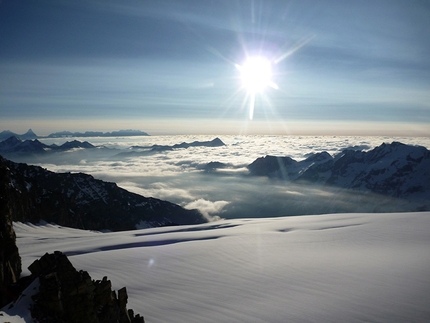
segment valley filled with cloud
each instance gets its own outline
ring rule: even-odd
[[[95,178],[117,183],[120,187],[141,195],[169,201],[190,209],[197,209],[209,219],[263,217],[341,212],[382,212],[411,211],[411,206],[404,200],[378,194],[341,189],[324,185],[294,182],[274,177],[262,176],[250,176],[247,166],[257,159],[268,155],[291,158],[299,162],[314,154],[326,152],[334,157],[346,149],[361,151],[368,151],[382,144],[397,141],[407,144],[430,147],[430,140],[426,138],[340,137],[250,136],[223,136],[219,138],[224,145],[215,146],[203,145],[180,147],[181,143],[208,143],[216,138],[209,136],[141,136],[143,137],[105,138],[98,137],[80,138],[53,138],[39,139],[42,143],[60,145],[67,141],[75,139],[88,141],[96,147],[90,149],[76,148],[56,153],[15,155],[12,160],[38,165],[56,172],[80,172],[92,174]]]

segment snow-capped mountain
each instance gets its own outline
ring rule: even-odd
[[[95,230],[109,230],[113,231],[134,229],[138,227],[153,227],[166,225],[203,223],[207,221],[197,210],[187,210],[173,203],[153,198],[147,198],[137,194],[131,193],[119,187],[114,183],[104,182],[84,173],[54,173],[37,166],[30,166],[26,164],[19,164],[0,157],[0,164],[9,171],[5,179],[8,183],[9,190],[8,194],[11,205],[14,221],[21,221],[38,222],[42,220],[52,222],[71,227]]]
[[[422,201],[422,208],[426,210],[430,208],[430,151],[424,147],[407,145],[397,142],[389,144],[383,144],[369,151],[345,150],[334,157],[326,152],[314,154],[301,161],[296,161],[288,157],[266,156],[258,159],[248,166],[250,175],[266,176],[284,179],[296,183],[315,184],[327,187],[333,187],[343,189],[351,189],[361,192],[369,191],[383,195],[415,201]]]

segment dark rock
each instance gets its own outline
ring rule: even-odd
[[[9,170],[5,165],[0,165],[0,307],[1,307],[10,302],[15,296],[13,292],[9,287],[16,282],[21,274],[21,260],[16,242],[16,236],[14,231],[12,222],[13,220],[13,210],[10,203],[10,191],[8,185],[10,183]]]
[[[296,161],[289,157],[283,157],[273,156],[267,155],[269,156],[262,157],[255,160],[252,164],[248,165],[249,170],[251,175],[260,176],[278,177],[284,179],[289,179],[295,172],[297,161]]]
[[[1,182],[7,192],[12,221],[16,221],[37,223],[42,220],[65,226],[89,230],[104,230],[119,231],[136,229],[136,225],[144,223],[146,227],[153,227],[170,225],[203,223],[208,222],[198,210],[187,210],[175,204],[153,198],[148,198],[126,191],[115,184],[98,180],[87,174],[55,173],[37,166],[30,166],[25,164],[12,162],[0,156],[0,164],[4,167],[6,175]]]
[[[34,304],[33,308],[31,309],[33,317],[40,322],[89,323],[97,323],[101,322],[105,323],[143,323],[144,319],[139,315],[135,315],[132,310],[128,310],[126,306],[128,298],[127,292],[125,287],[118,291],[118,298],[115,292],[111,288],[111,282],[105,277],[101,280],[92,280],[87,271],[77,271],[68,259],[63,253],[57,251],[52,254],[46,254],[42,257],[31,264],[28,268],[32,274],[33,279],[39,278],[39,292],[33,296]]]

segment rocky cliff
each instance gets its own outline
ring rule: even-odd
[[[6,288],[8,286],[16,282],[20,275],[21,271],[21,260],[16,243],[16,236],[12,226],[13,214],[10,201],[11,198],[9,184],[10,183],[9,172],[6,166],[0,164],[0,307],[1,307],[10,301],[10,296]]]
[[[12,222],[17,217],[26,217],[31,218],[38,209],[38,198],[36,193],[26,189],[19,183],[25,179],[16,177],[3,159],[0,163],[0,308],[11,302],[10,308],[14,306],[14,301],[25,296],[22,291],[31,285],[38,289],[33,298],[34,303],[31,309],[31,316],[39,322],[52,323],[79,323],[83,322],[94,323],[104,322],[127,323],[144,323],[143,317],[126,308],[127,300],[127,293],[126,288],[119,289],[117,293],[111,289],[111,282],[105,277],[101,280],[92,280],[88,273],[84,271],[77,271],[63,253],[57,251],[53,254],[47,254],[40,259],[35,261],[29,268],[32,275],[20,279],[21,269],[21,261]]]
[[[39,259],[35,260],[29,267],[31,274],[4,288],[9,298],[6,306],[1,309],[0,322],[8,322],[10,317],[18,316],[28,321],[48,323],[144,323],[144,318],[127,307],[128,296],[125,286],[117,291],[112,290],[112,283],[105,277],[100,280],[93,280],[87,272],[82,270],[77,271],[67,257],[58,250],[51,254],[47,253]]]
[[[89,175],[81,173],[54,173],[40,167],[20,163],[16,163],[0,157],[0,164],[5,174],[2,179],[1,184],[4,188],[8,197],[11,220],[36,223],[40,221],[54,222],[60,225],[89,230],[109,230],[114,231],[131,230],[140,227],[152,227],[168,225],[193,224],[208,222],[198,210],[187,210],[175,204],[153,198],[148,198],[126,191],[115,184],[98,180]]]

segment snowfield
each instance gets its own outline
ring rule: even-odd
[[[68,255],[75,268],[88,271],[94,280],[107,275],[116,290],[126,285],[129,297],[128,307],[143,315],[148,323],[181,322],[193,323],[212,322],[423,322],[430,322],[430,212],[415,213],[367,214],[339,214],[273,218],[224,220],[201,225],[155,228],[113,233],[90,232],[47,224],[38,226],[20,223],[14,223],[25,275],[29,274],[27,267],[46,252],[61,251]],[[5,307],[0,318],[9,322],[24,322],[24,314]]]

